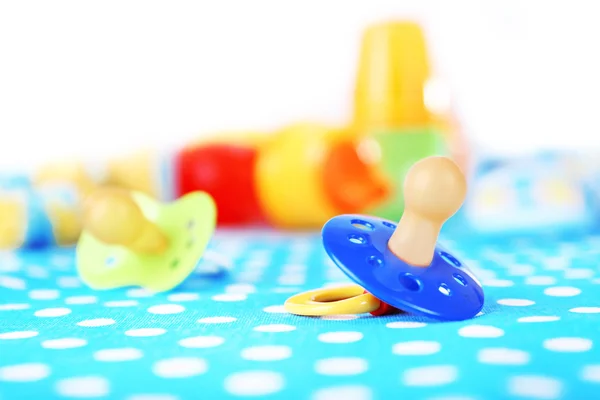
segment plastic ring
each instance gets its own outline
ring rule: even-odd
[[[347,286],[328,288],[324,288],[303,292],[289,298],[284,305],[286,311],[293,314],[305,316],[316,316],[369,313],[378,309],[381,303],[379,299],[368,293],[364,293],[364,289],[357,285],[349,285]]]

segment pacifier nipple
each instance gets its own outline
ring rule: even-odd
[[[413,165],[406,175],[404,186],[404,193],[405,209],[396,229],[390,238],[388,244],[389,249],[398,257],[412,266],[427,267],[432,261],[437,241],[442,225],[459,210],[466,197],[467,185],[465,177],[457,165],[450,158],[437,156],[423,159]]]
[[[134,201],[129,191],[117,188],[102,188],[90,194],[85,201],[83,219],[84,229],[99,240],[107,244],[120,245],[126,247],[135,253],[150,254],[160,254],[168,248],[168,239],[158,227],[144,216],[140,208]]]

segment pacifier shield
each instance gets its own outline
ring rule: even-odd
[[[139,192],[132,192],[133,198],[147,219],[156,224],[169,239],[169,248],[161,255],[137,254],[122,246],[105,244],[87,232],[83,232],[77,247],[77,267],[81,278],[86,284],[95,289],[109,289],[126,286],[137,285],[154,292],[167,291],[177,286],[193,272],[205,251],[216,226],[216,206],[211,196],[203,192],[194,192],[186,195],[172,203],[162,205],[150,197]]]
[[[442,320],[465,320],[473,317],[482,309],[484,302],[483,289],[475,276],[455,257],[442,247],[438,245],[435,250],[434,258],[428,267],[419,267],[411,266],[394,255],[388,248],[388,242],[396,227],[394,222],[380,218],[361,215],[346,214],[334,217],[325,224],[322,230],[323,245],[327,253],[333,261],[349,278],[379,299],[401,310]]]

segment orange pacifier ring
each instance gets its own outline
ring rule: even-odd
[[[317,289],[300,293],[289,298],[284,305],[285,310],[292,314],[304,316],[316,316],[371,313],[373,315],[382,315],[390,312],[393,308],[365,291],[363,288],[357,285],[349,285],[338,287]]]

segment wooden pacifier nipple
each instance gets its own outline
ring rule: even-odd
[[[465,177],[457,165],[451,159],[444,157],[428,157],[414,164],[408,172],[404,184],[405,210],[397,226],[388,243],[389,249],[398,257],[410,265],[422,267],[429,266],[433,259],[438,237],[443,224],[459,210],[466,197],[467,185]]]
[[[159,254],[165,251],[169,244],[166,236],[157,226],[146,218],[127,190],[116,188],[103,188],[91,193],[86,200],[84,206],[84,226],[87,231],[105,244],[121,245],[136,253],[149,254]]]

